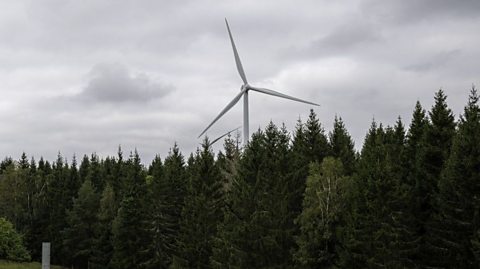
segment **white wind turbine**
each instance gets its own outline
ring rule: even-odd
[[[219,114],[205,129],[199,136],[199,138],[219,119],[237,103],[243,95],[244,106],[243,111],[243,126],[244,144],[248,143],[249,135],[249,128],[248,93],[250,90],[262,93],[279,97],[296,101],[313,105],[318,106],[318,104],[297,98],[272,90],[264,88],[255,87],[248,84],[245,73],[242,66],[231,32],[227,20],[225,19],[226,24],[230,39],[233,51],[238,72],[244,84],[241,87],[241,91]]]

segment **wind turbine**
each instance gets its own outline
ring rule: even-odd
[[[235,96],[234,98],[219,114],[205,129],[198,137],[199,138],[219,119],[235,105],[240,99],[243,95],[243,122],[244,120],[243,126],[244,144],[248,143],[249,135],[249,115],[248,94],[250,90],[274,96],[308,104],[312,105],[319,106],[318,104],[304,100],[294,97],[269,89],[256,87],[249,85],[241,62],[231,33],[227,19],[225,17],[225,21],[231,43],[235,59],[237,69],[241,78],[243,82],[240,93]]]

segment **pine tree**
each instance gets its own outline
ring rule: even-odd
[[[71,204],[66,187],[66,183],[68,182],[69,170],[68,164],[65,161],[61,154],[59,153],[56,160],[52,166],[52,172],[47,179],[48,188],[46,197],[48,205],[49,217],[48,222],[48,237],[44,240],[51,242],[51,257],[52,263],[65,264],[67,255],[65,255],[63,245],[64,237],[61,231],[67,227],[66,217],[66,213],[70,208],[66,207]]]
[[[302,209],[302,204],[303,196],[305,188],[305,184],[308,173],[308,168],[311,162],[315,162],[315,159],[311,158],[312,154],[306,154],[312,146],[308,144],[305,127],[301,120],[299,119],[296,125],[295,131],[293,135],[293,138],[291,150],[291,161],[292,159],[290,175],[291,181],[296,186],[290,190],[292,196],[292,203],[290,206],[291,210],[298,215]]]
[[[102,167],[98,156],[95,153],[91,155],[89,165],[88,172],[86,178],[88,180],[90,180],[94,187],[96,192],[100,194],[102,193],[105,183],[105,179],[103,178]]]
[[[292,147],[290,153],[290,158],[291,162],[287,184],[289,190],[288,207],[289,212],[291,212],[291,220],[295,219],[302,211],[302,202],[305,189],[305,184],[309,169],[310,163],[315,162],[321,163],[324,157],[330,154],[330,148],[322,126],[321,125],[314,111],[310,110],[309,118],[304,125],[299,119],[294,133]],[[297,225],[294,224],[292,232],[294,237],[299,231]]]
[[[423,141],[422,140],[425,134],[428,122],[425,111],[422,107],[419,101],[417,101],[415,107],[412,118],[406,138],[406,143],[405,147],[403,165],[404,163],[406,180],[408,184],[414,186],[419,180],[420,167],[419,162],[420,162],[419,158],[420,148],[424,147],[422,146]]]
[[[99,222],[95,226],[95,235],[94,250],[93,250],[90,268],[95,269],[102,269],[100,268],[108,269],[112,268],[109,264],[113,254],[113,247],[112,242],[113,238],[112,229],[112,225],[117,213],[118,204],[115,204],[115,194],[111,185],[108,182],[103,191],[99,204],[99,208],[97,216]]]
[[[403,130],[401,122],[397,122],[396,128],[378,126],[374,121],[366,137],[359,162],[358,172],[355,177],[355,186],[352,193],[353,207],[347,217],[347,227],[345,231],[346,236],[342,239],[346,247],[342,254],[341,267],[370,268],[384,267],[389,268],[412,268],[412,263],[410,259],[413,237],[409,228],[411,223],[405,201],[406,190],[403,184],[398,162],[401,155],[403,143]]]
[[[218,233],[214,240],[214,244],[213,255],[211,259],[211,264],[213,268],[260,268],[254,256],[257,249],[252,245],[258,238],[258,236],[251,227],[252,218],[255,212],[257,199],[256,194],[257,178],[264,160],[265,144],[265,137],[263,132],[259,130],[252,135],[252,136],[242,155],[239,165],[239,172],[233,179],[230,191],[226,195],[225,202],[224,221],[219,224]]]
[[[418,185],[422,181],[420,176],[422,167],[420,158],[421,150],[423,147],[424,139],[428,122],[425,111],[422,107],[419,101],[417,100],[413,113],[411,122],[406,136],[405,147],[402,158],[401,163],[403,167],[403,183],[406,190],[406,195],[405,199],[407,202],[406,214],[412,219],[408,229],[413,233],[411,240],[416,242],[416,247],[412,248],[409,256],[413,263],[417,264],[421,264],[421,251],[419,245],[423,239],[424,230],[422,220],[416,217],[421,213],[421,202],[424,198],[419,191]]]
[[[223,179],[224,191],[227,192],[231,189],[231,186],[234,178],[238,172],[238,163],[240,158],[239,137],[237,132],[237,136],[234,140],[229,134],[225,140],[224,145],[224,149],[225,153],[220,151],[217,156],[217,160],[216,162],[221,172]]]
[[[147,242],[145,227],[146,214],[145,209],[145,198],[147,193],[145,176],[138,153],[136,151],[131,156],[128,162],[127,167],[126,187],[124,197],[123,197],[116,217],[112,225],[113,240],[112,238],[114,251],[112,256],[111,265],[113,269],[144,268],[146,259],[144,252],[144,242]]]
[[[78,193],[78,198],[74,199],[73,205],[72,209],[67,211],[67,228],[63,230],[64,240],[63,245],[65,249],[63,251],[68,257],[73,268],[90,268],[89,266],[92,259],[92,255],[94,251],[95,243],[95,225],[97,221],[97,213],[99,198],[94,189],[90,180],[86,180],[82,185]]]
[[[276,268],[293,266],[290,251],[294,243],[293,234],[293,213],[289,210],[290,198],[289,179],[290,161],[288,152],[289,136],[285,128],[279,129],[271,122],[264,132],[259,131],[253,134],[251,140],[247,146],[240,161],[238,176],[234,178],[231,191],[227,195],[225,215],[225,220],[219,227],[219,234],[215,241],[215,248],[211,263],[214,268]]]
[[[315,112],[311,108],[310,112],[309,117],[305,125],[305,138],[307,142],[307,152],[305,152],[309,160],[321,163],[324,157],[330,154],[327,138],[324,129],[321,125],[319,121]]]
[[[429,111],[430,122],[427,126],[421,145],[418,162],[419,168],[419,173],[414,194],[418,201],[419,207],[417,217],[420,224],[418,231],[420,239],[419,243],[420,247],[419,251],[422,255],[421,262],[422,266],[426,266],[432,262],[431,257],[437,255],[435,249],[430,247],[428,242],[430,235],[427,234],[432,221],[432,216],[435,210],[435,197],[438,192],[438,183],[441,172],[450,153],[450,149],[455,131],[455,125],[453,113],[448,107],[446,101],[446,96],[441,89],[435,95],[435,103],[430,112]]]
[[[329,141],[330,151],[333,157],[339,158],[342,162],[344,169],[346,175],[352,175],[355,167],[355,156],[354,143],[343,122],[342,118],[335,116],[334,122],[334,126],[333,131],[329,133]]]
[[[181,213],[183,207],[186,188],[184,160],[176,143],[165,160],[165,164],[163,166],[159,157],[155,158],[151,165],[149,174],[153,177],[151,186],[152,202],[152,209],[149,218],[148,228],[151,239],[149,251],[151,253],[148,262],[148,267],[163,268],[168,268],[172,261],[172,257],[178,254],[177,238],[178,238]]]
[[[436,201],[438,211],[434,213],[434,217],[429,226],[429,246],[436,251],[439,258],[430,262],[440,268],[477,268],[480,262],[475,256],[475,250],[472,244],[480,226],[480,199],[478,195],[480,191],[480,116],[479,97],[474,87],[470,94],[468,103],[460,120],[458,132],[453,141],[451,152],[438,185],[439,192]]]
[[[209,268],[209,261],[212,254],[213,241],[217,231],[217,225],[223,220],[223,189],[222,180],[219,168],[215,163],[208,139],[205,139],[202,145],[202,150],[197,152],[193,164],[189,159],[189,179],[187,193],[185,200],[185,204],[181,216],[181,228],[178,240],[178,255],[175,256],[172,264],[172,268]]]

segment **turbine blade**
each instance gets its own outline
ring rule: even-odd
[[[263,88],[254,87],[250,86],[249,89],[262,93],[287,99],[295,101],[313,105],[317,106],[321,106],[320,105],[309,101],[304,100],[294,97],[269,89]]]
[[[211,145],[212,145],[217,142],[217,141],[221,139],[232,132],[238,130],[240,128],[241,128],[241,126],[234,129],[229,131],[217,138],[213,140],[210,144]]]
[[[238,54],[229,26],[227,19],[225,17],[225,20],[231,43],[233,50],[237,69],[245,85],[246,83],[247,85],[247,80]]]
[[[198,137],[199,139],[217,120],[220,118],[237,103],[245,92],[247,90],[245,89],[244,89],[236,96],[219,114],[205,129]]]

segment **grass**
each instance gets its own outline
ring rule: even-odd
[[[41,269],[41,263],[37,262],[15,262],[3,260],[0,260],[0,269]],[[64,269],[64,267],[58,266],[53,266],[53,265],[49,268],[54,269]]]

